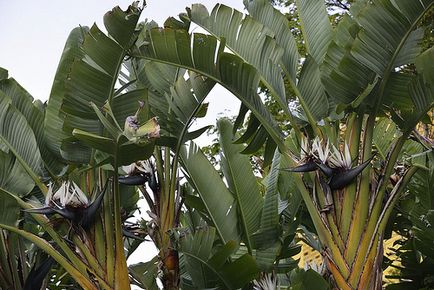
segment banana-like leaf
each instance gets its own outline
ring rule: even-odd
[[[39,149],[46,168],[50,173],[55,175],[61,173],[65,165],[61,159],[57,158],[49,151],[44,134],[44,126],[43,128],[45,110],[40,101],[34,101],[33,97],[12,78],[1,80],[0,83],[0,90],[11,99],[12,103],[26,119],[33,132],[34,132]]]
[[[300,15],[301,27],[304,39],[308,53],[311,55],[317,64],[321,64],[330,42],[332,38],[332,28],[327,13],[325,4],[323,0],[297,0],[297,9]]]
[[[395,72],[390,75],[390,77],[385,88],[384,97],[384,104],[389,107],[394,108],[400,111],[407,111],[412,109],[413,105],[411,98],[409,98],[408,87],[413,78],[413,76],[409,74],[403,73]]]
[[[200,289],[215,287],[216,284],[226,289],[234,289],[241,288],[255,277],[258,273],[258,269],[252,256],[246,254],[233,261],[229,262],[229,258],[237,250],[237,243],[233,241],[228,242],[216,250],[215,254],[211,256],[212,251],[215,238],[215,228],[206,228],[196,232],[195,234],[189,234],[182,238],[180,242],[180,250],[184,256],[185,260],[185,267],[192,280],[193,284]]]
[[[257,231],[259,227],[260,217],[263,202],[250,162],[249,157],[240,153],[244,149],[242,145],[233,144],[232,126],[228,119],[220,119],[217,124],[218,128],[220,144],[223,152],[224,158],[226,165],[222,168],[228,168],[224,172],[225,177],[231,185],[233,195],[235,196],[237,203],[237,208],[239,212],[238,216],[240,221],[244,240],[250,252],[253,248],[253,243],[252,239],[253,233]]]
[[[295,269],[291,272],[290,277],[291,285],[294,289],[301,290],[317,289],[320,290],[327,290],[330,288],[327,282],[320,274],[316,272],[312,269],[306,271],[303,269]]]
[[[14,226],[16,225],[19,217],[20,211],[20,207],[14,198],[6,194],[2,191],[0,191],[0,223],[7,225]],[[1,158],[0,156],[0,161],[2,161]],[[1,156],[1,152],[0,150],[0,154]]]
[[[80,59],[83,57],[84,53],[81,47],[84,38],[84,34],[88,31],[88,27],[78,27],[73,29],[68,37],[58,66],[47,105],[44,123],[44,133],[47,140],[47,146],[57,157],[61,157],[61,148],[62,140],[69,136],[63,132],[64,116],[61,110],[62,103],[65,96],[65,81],[71,69],[72,64],[75,59]]]
[[[431,47],[416,58],[416,66],[419,73],[418,77],[414,79],[412,83],[410,83],[409,88],[410,95],[415,105],[416,110],[420,113],[423,114],[433,107],[434,103],[434,67],[432,64],[432,59],[434,56],[434,48]]]
[[[183,148],[180,155],[182,163],[194,187],[202,200],[222,242],[225,243],[231,240],[238,241],[240,235],[238,231],[237,205],[232,194],[227,188],[220,176],[197,145],[190,141],[187,148]]]
[[[0,68],[0,80],[2,80],[8,78],[8,71],[5,69],[1,67]]]
[[[22,166],[19,162],[11,152],[7,153],[0,150],[0,187],[21,197],[29,193],[34,188],[34,183],[30,176],[26,172]]]
[[[327,91],[337,102],[350,103],[373,81],[376,74],[381,77],[379,88],[394,87],[388,82],[397,81],[391,75],[396,65],[401,65],[405,62],[413,61],[419,51],[418,42],[421,32],[415,29],[419,21],[431,7],[433,0],[421,1],[409,1],[401,0],[397,1],[383,0],[378,0],[358,6],[358,12],[353,14],[353,18],[347,14],[338,25],[334,39],[329,47],[322,66],[323,80]],[[368,98],[366,104],[378,110],[388,97],[386,88],[373,92],[372,96]]]
[[[9,98],[0,91],[0,143],[12,153],[27,173],[33,180],[35,182],[41,185],[39,178],[42,174],[43,165],[41,156],[34,133],[28,124],[25,118],[16,108],[12,103],[11,99]]]
[[[354,101],[374,77],[375,74],[368,68],[356,60],[350,53],[346,47],[350,46],[354,39],[359,27],[355,21],[346,14],[336,27],[334,38],[330,45],[321,67],[323,83],[327,92],[338,103],[349,104]]]
[[[227,47],[244,60],[255,67],[261,75],[261,79],[280,104],[283,109],[287,111],[287,104],[284,85],[281,70],[278,65],[279,65],[283,50],[276,42],[273,38],[274,36],[272,32],[262,24],[250,16],[246,16],[234,9],[221,4],[216,4],[210,15],[204,5],[199,4],[195,4],[187,11],[191,20],[220,39],[224,38]],[[252,42],[254,42],[255,46],[251,46]]]
[[[289,27],[288,19],[264,0],[257,0],[251,1],[245,0],[244,2],[250,14],[257,20],[262,23],[275,34],[275,41],[284,48],[285,53],[281,59],[281,66],[285,71],[304,111],[308,121],[313,125],[320,120],[328,115],[330,105],[321,81],[319,67],[331,38],[331,28],[323,2],[319,0],[311,1],[300,1],[298,8],[300,12],[305,40],[307,44],[310,55],[309,60],[305,61],[298,85],[296,80],[298,63],[299,57],[296,44]]]
[[[405,43],[399,52],[392,67],[397,67],[411,63],[415,63],[414,62],[416,58],[421,52],[422,47],[419,45],[423,38],[424,34],[424,28],[418,28],[410,33],[409,37],[406,39]]]
[[[266,191],[264,203],[261,216],[260,227],[254,236],[255,245],[257,249],[256,258],[261,269],[265,270],[269,270],[273,264],[280,250],[280,242],[278,241],[280,234],[279,216],[278,207],[279,200],[278,183],[278,179],[280,171],[279,169],[280,165],[280,153],[276,150],[273,158],[273,162],[269,174],[266,178]]]
[[[320,120],[325,117],[329,115],[329,102],[323,86],[321,82],[321,76],[320,72],[319,67],[314,58],[309,55],[306,58],[301,71],[298,86],[298,88],[301,94],[300,103],[304,103],[303,108],[308,108],[308,111],[305,110],[306,115],[310,114],[316,120]]]
[[[151,139],[142,144],[138,144],[127,142],[118,147],[118,159],[119,165],[128,165],[138,160],[145,160],[149,158],[153,153],[155,142]]]
[[[394,140],[399,137],[399,131],[394,123],[388,118],[381,118],[377,123],[374,129],[373,138],[373,142],[379,154],[384,161],[387,157],[388,151]]]
[[[372,70],[382,77],[389,73],[398,57],[400,52],[404,49],[404,54],[408,49],[406,44],[409,39],[412,41],[412,32],[420,19],[429,8],[433,1],[431,0],[423,2],[419,1],[413,1],[409,2],[405,0],[394,1],[386,0],[378,0],[364,7],[357,18],[357,22],[362,28],[359,32],[351,50],[355,58],[366,65]]]
[[[104,137],[94,134],[78,129],[74,129],[72,133],[77,139],[81,140],[86,144],[87,144],[91,147],[102,151],[107,153],[114,154],[115,154],[116,150],[116,145],[114,140],[106,137]]]
[[[407,99],[411,99],[413,105],[402,110],[401,110],[400,114],[393,111],[392,117],[395,117],[394,120],[401,129],[401,130],[406,131],[412,130],[417,123],[424,117],[429,110],[433,108],[434,104],[434,68],[431,64],[431,59],[434,55],[434,49],[430,48],[421,54],[416,58],[416,66],[418,73],[416,76],[408,77],[407,85],[404,89],[404,93],[400,95],[406,95]],[[399,110],[399,108],[392,107],[393,110]]]
[[[122,11],[118,6],[104,16],[104,22],[109,35],[105,35],[96,25],[92,26],[85,36],[81,47],[83,51],[82,57],[72,63],[68,76],[65,81],[65,92],[62,101],[61,109],[65,113],[63,129],[67,136],[71,136],[73,129],[79,129],[86,132],[102,136],[102,126],[94,109],[90,106],[90,102],[94,103],[97,108],[103,108],[106,102],[113,108],[116,104],[115,117],[116,121],[125,116],[134,115],[138,105],[137,100],[146,101],[146,94],[142,90],[137,92],[129,91],[124,95],[115,95],[117,91],[115,88],[125,56],[136,37],[135,29],[141,10],[131,5],[126,11]],[[72,150],[85,152],[69,154],[72,158],[75,154],[85,157],[89,156],[90,148],[78,147]],[[63,140],[62,148],[69,150],[72,146],[68,146],[74,139]],[[131,105],[125,105],[126,97],[131,97]],[[74,160],[80,162],[84,160]]]
[[[296,42],[290,30],[289,20],[278,10],[273,7],[269,1],[263,0],[244,0],[244,4],[249,13],[249,15],[264,25],[274,33],[276,43],[283,48],[283,54],[281,60],[283,69],[294,84],[296,83],[297,70],[299,59],[299,55]]]
[[[150,35],[147,43],[141,46],[137,52],[136,56],[151,60],[186,68],[208,77],[221,84],[241,100],[255,115],[262,123],[279,147],[283,148],[283,144],[281,140],[281,133],[272,117],[265,107],[257,93],[260,77],[256,69],[235,55],[223,52],[225,46],[222,41],[219,46],[216,38],[212,36],[197,33],[192,36],[185,31],[167,28],[163,29],[159,28],[150,30]]]
[[[209,78],[201,76],[191,71],[188,73],[189,79],[184,79],[185,70],[168,65],[151,61],[138,60],[134,60],[135,69],[129,68],[130,74],[129,78],[135,77],[138,80],[136,86],[141,87],[147,87],[149,94],[149,99],[150,109],[153,115],[157,116],[161,127],[161,135],[163,138],[159,140],[159,144],[171,147],[175,150],[184,142],[198,137],[208,129],[204,128],[191,132],[187,132],[194,119],[204,117],[207,111],[207,104],[202,103],[216,82]]]
[[[129,266],[129,272],[133,279],[132,283],[145,289],[153,290],[157,290],[158,288],[156,281],[156,279],[158,272],[158,257],[154,257],[153,259],[147,262],[143,263],[134,264]]]
[[[434,56],[434,49],[431,47],[425,51],[416,58],[415,63],[418,73],[422,74],[424,78],[424,82],[432,86],[432,85],[434,81],[434,69],[430,61]]]
[[[170,95],[166,93],[165,96],[170,109],[166,114],[174,113],[178,122],[172,122],[173,128],[177,127],[177,131],[172,131],[178,140],[178,144],[176,150],[184,142],[188,134],[188,130],[193,120],[199,115],[197,114],[203,107],[203,102],[216,83],[211,79],[203,77],[193,72],[190,72],[188,81],[182,77],[178,78],[175,84],[170,89]],[[206,107],[204,112],[206,115]]]

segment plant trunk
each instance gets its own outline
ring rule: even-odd
[[[162,269],[163,273],[163,280],[162,282],[165,290],[179,289],[179,260],[178,253],[176,250],[170,249],[165,252],[161,252],[163,256],[161,258],[163,265]]]
[[[336,289],[353,290],[381,290],[382,286],[383,270],[382,271],[383,251],[383,239],[382,236],[375,240],[369,252],[366,251],[362,253],[361,249],[359,247],[357,255],[361,257],[366,257],[365,263],[361,269],[355,269],[354,264],[351,265],[350,261],[345,260],[346,265],[350,265],[347,269],[348,276],[346,275],[339,269],[333,260],[333,256],[331,252],[327,250],[323,252],[323,258],[333,280]],[[347,241],[350,243],[360,243],[360,241]]]

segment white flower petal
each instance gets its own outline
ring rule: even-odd
[[[54,204],[58,207],[66,207],[67,205],[77,207],[83,206],[87,206],[89,202],[87,197],[79,187],[73,182],[65,181],[55,193],[51,195],[50,200],[47,204],[51,201]]]

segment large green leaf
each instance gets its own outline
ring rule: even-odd
[[[22,166],[12,153],[13,152],[6,153],[0,150],[0,187],[21,197],[29,193],[34,187],[34,183],[30,176],[26,172]]]
[[[199,114],[201,109],[205,109],[204,113],[206,114],[206,107],[203,103],[204,100],[215,85],[215,83],[212,79],[201,76],[193,72],[189,72],[189,77],[186,81],[183,77],[177,79],[173,86],[170,87],[170,94],[165,93],[165,97],[169,107],[168,115],[173,114],[176,116],[176,122],[174,119],[171,123],[172,126],[170,134],[175,136],[178,140],[176,149],[179,150],[179,148],[186,138],[189,128],[194,120]],[[164,119],[164,115],[160,117]]]
[[[330,288],[326,280],[318,273],[311,269],[306,271],[302,269],[295,269],[290,273],[291,288],[295,290],[308,290],[312,289],[325,290]]]
[[[416,65],[419,75],[413,81],[409,86],[410,95],[415,105],[416,110],[420,113],[423,114],[431,108],[434,104],[434,67],[432,63],[432,59],[434,56],[434,48],[431,47],[416,58]]]
[[[378,110],[384,101],[386,88],[392,86],[389,82],[397,80],[390,77],[396,66],[413,62],[415,57],[420,50],[418,43],[421,36],[421,30],[415,30],[420,20],[430,8],[433,2],[432,0],[422,1],[411,1],[401,0],[397,1],[383,0],[376,0],[363,5],[358,9],[353,18],[346,16],[338,25],[334,39],[327,52],[324,64],[322,68],[324,73],[323,80],[328,93],[339,102],[350,103],[374,80],[375,75],[380,75],[379,90],[374,90],[371,97],[367,99],[369,106]]]
[[[152,60],[187,68],[212,79],[221,84],[241,100],[255,115],[262,123],[277,144],[283,148],[280,131],[272,117],[263,104],[257,93],[260,77],[258,73],[254,67],[246,63],[240,58],[232,54],[223,52],[224,46],[224,42],[218,45],[216,37],[197,33],[192,36],[183,30],[176,30],[168,28],[163,29],[159,28],[157,29],[151,29],[148,41],[140,47],[140,52],[137,50],[137,56]]]
[[[356,19],[357,22],[362,28],[359,32],[351,50],[355,58],[366,65],[375,72],[382,77],[390,72],[398,56],[402,49],[406,49],[407,40],[412,38],[412,32],[423,15],[429,8],[433,1],[431,0],[423,2],[419,1],[411,1],[401,0],[397,1],[383,0],[377,0],[366,6],[360,13]]]
[[[331,27],[322,1],[301,1],[299,8],[305,40],[310,54],[308,62],[305,60],[299,82],[296,80],[299,57],[296,44],[291,32],[288,21],[281,13],[264,0],[256,0],[254,1],[244,1],[246,7],[251,15],[257,20],[262,23],[275,34],[275,40],[285,51],[280,63],[282,68],[284,69],[297,97],[299,98],[300,102],[308,121],[313,125],[318,121],[327,116],[329,112],[329,102],[320,79],[319,65],[322,61],[327,47],[331,39]]]
[[[299,54],[297,50],[297,45],[295,39],[291,33],[288,19],[278,10],[273,7],[269,1],[263,0],[244,0],[244,4],[249,13],[249,15],[261,23],[273,32],[277,44],[283,48],[283,54],[281,58],[282,66],[288,76],[295,85],[296,82],[297,70],[299,58]]]
[[[20,213],[20,207],[14,198],[6,194],[2,191],[0,191],[0,223],[7,225],[14,226],[16,226]],[[0,156],[0,161],[2,161],[1,158]],[[2,154],[0,150],[0,155]]]
[[[140,13],[140,9],[130,6],[127,11],[122,11],[118,6],[104,16],[104,20],[109,36],[105,35],[96,25],[92,26],[85,36],[81,47],[83,51],[82,57],[73,62],[70,67],[70,71],[65,81],[65,93],[61,107],[65,119],[63,130],[67,136],[71,136],[73,129],[79,129],[92,134],[101,135],[103,128],[94,109],[90,106],[90,102],[94,103],[98,108],[102,108],[106,102],[113,108],[116,104],[116,112],[120,117],[133,115],[138,107],[137,100],[147,101],[141,98],[147,95],[142,91],[134,93],[128,90],[126,97],[118,94],[115,99],[116,87],[122,64],[135,37],[135,29]],[[63,141],[62,148],[72,148],[75,152],[67,155],[71,157],[76,156],[89,157],[90,148],[67,146],[71,143],[79,143],[70,138]],[[124,99],[133,96],[131,103],[136,105],[125,106]],[[81,162],[86,160],[70,160]],[[83,151],[79,155],[77,151]]]
[[[49,151],[44,132],[44,116],[45,112],[44,107],[40,101],[34,101],[33,97],[12,78],[1,80],[0,83],[0,90],[11,99],[12,103],[17,109],[26,119],[34,134],[46,168],[51,174],[55,175],[61,173],[65,165],[62,160],[59,159]]]
[[[237,212],[237,206],[232,194],[228,189],[218,173],[197,145],[190,141],[187,148],[183,149],[180,154],[182,163],[194,187],[202,200],[222,242],[225,243],[232,240],[237,241],[239,240]]]
[[[328,48],[328,50],[321,65],[322,77],[324,86],[329,95],[338,103],[348,104],[355,100],[375,77],[375,73],[363,64],[358,62],[350,52],[350,48],[360,28],[355,21],[349,15],[345,15],[339,23],[335,31],[334,37]]]
[[[287,103],[281,69],[279,67],[280,59],[283,53],[282,49],[273,38],[274,36],[272,32],[262,24],[249,16],[244,16],[241,12],[221,4],[217,4],[213,9],[210,16],[204,5],[196,4],[188,11],[191,20],[219,38],[224,38],[226,46],[248,63],[254,66],[261,75],[261,79],[270,90],[280,104],[283,109],[287,111]],[[255,46],[251,46],[252,42],[254,42]]]
[[[255,234],[255,244],[257,248],[256,257],[259,266],[264,270],[270,270],[280,250],[280,243],[278,240],[280,236],[280,230],[278,206],[279,201],[278,182],[280,167],[280,153],[276,150],[273,158],[273,162],[269,173],[265,180],[266,184],[266,191],[264,203],[261,216],[260,226],[259,230]]]
[[[391,119],[387,118],[381,118],[377,123],[374,129],[373,138],[373,142],[380,156],[384,160],[386,160],[390,147],[395,139],[399,137],[400,133],[396,126]]]
[[[42,160],[35,136],[32,130],[28,124],[25,118],[15,107],[12,103],[11,99],[9,98],[0,91],[0,143],[12,153],[27,173],[35,182],[39,182],[39,177],[41,176],[43,167]]]
[[[143,263],[142,262],[135,264],[129,266],[129,271],[134,280],[133,279],[133,283],[145,289],[153,290],[157,290],[158,288],[156,281],[156,277],[158,272],[158,257],[154,257],[153,259],[147,262]]]
[[[249,157],[240,153],[243,149],[243,145],[233,144],[233,136],[232,132],[233,128],[228,119],[221,119],[217,123],[218,127],[220,144],[222,149],[223,158],[225,161],[227,170],[224,173],[225,177],[229,183],[236,200],[239,213],[238,217],[240,222],[245,242],[250,252],[253,247],[252,235],[258,230],[262,205],[263,201],[250,162]]]
[[[434,49],[430,48],[418,56],[415,61],[418,72],[416,76],[405,76],[406,82],[402,86],[395,85],[391,88],[402,88],[401,92],[396,92],[394,96],[398,96],[397,101],[401,100],[405,98],[407,102],[411,102],[412,105],[404,108],[397,106],[392,106],[394,120],[403,131],[409,131],[413,129],[415,125],[419,122],[434,105],[434,68],[431,63],[431,60],[434,54]],[[391,83],[392,79],[387,83]]]
[[[300,76],[298,87],[302,97],[299,102],[303,103],[303,108],[308,108],[309,111],[304,112],[307,114],[311,114],[315,120],[320,120],[328,115],[329,111],[329,102],[323,86],[321,82],[321,77],[319,67],[313,58],[309,54],[306,58],[301,71]]]
[[[252,256],[246,254],[233,261],[229,261],[230,256],[234,253],[237,248],[237,244],[233,241],[229,241],[221,247],[216,249],[215,255],[211,255],[215,238],[215,228],[206,228],[198,231],[194,234],[187,234],[180,242],[180,250],[185,258],[185,267],[192,280],[194,285],[200,289],[206,289],[217,285],[226,289],[235,289],[243,287],[257,275],[258,271],[256,264]]]
[[[326,9],[325,2],[322,0],[296,0],[297,6],[300,15],[301,27],[306,47],[308,52],[318,64],[322,63],[325,54],[332,37],[332,29]]]
[[[46,110],[46,113],[44,123],[44,133],[47,140],[47,145],[51,152],[53,152],[56,156],[61,157],[61,148],[62,140],[69,136],[63,132],[64,117],[61,111],[61,107],[65,94],[65,81],[71,69],[72,64],[75,59],[81,59],[83,56],[83,52],[80,46],[84,38],[84,34],[88,31],[88,27],[78,27],[73,29],[68,37],[58,66],[52,87]]]

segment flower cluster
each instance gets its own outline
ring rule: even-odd
[[[104,189],[100,195],[92,202],[89,201],[86,195],[74,182],[66,181],[61,184],[60,188],[53,193],[53,187],[50,183],[48,192],[45,201],[45,206],[40,208],[35,208],[26,210],[27,212],[47,215],[58,214],[71,222],[74,226],[80,226],[84,229],[88,229],[93,223],[96,217],[96,214],[102,202],[107,186],[109,180],[108,179]]]
[[[60,209],[67,207],[78,208],[82,207],[87,207],[89,203],[87,196],[83,192],[74,182],[67,181],[62,183],[59,189],[53,194],[53,188],[51,183],[49,186],[48,194],[46,195],[45,204],[52,207],[56,207]]]
[[[369,164],[372,159],[372,157],[356,167],[352,167],[352,161],[348,143],[343,144],[343,151],[332,145],[330,145],[330,141],[320,140],[317,136],[310,145],[307,139],[304,137],[301,141],[300,165],[296,167],[290,168],[285,170],[293,172],[304,172],[315,171],[319,169],[328,180],[327,184],[332,190],[341,189],[350,184],[362,171]]]

